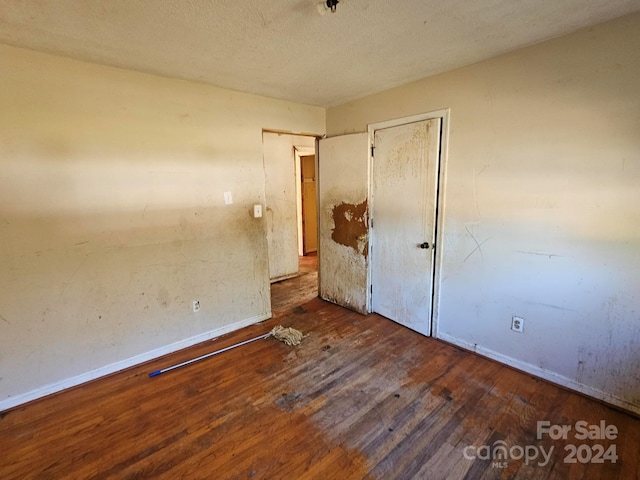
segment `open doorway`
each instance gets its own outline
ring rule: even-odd
[[[300,256],[317,254],[318,234],[317,199],[316,181],[315,154],[311,155],[303,155],[299,157],[300,173],[300,209],[299,220]]]
[[[263,136],[263,156],[265,175],[265,216],[267,235],[272,312],[275,316],[302,304],[318,295],[318,274],[317,250],[318,221],[317,214],[315,137],[309,136],[264,131]]]
[[[297,146],[293,148],[296,165],[296,192],[298,203],[298,252],[300,257],[317,254],[318,233],[316,163],[315,148],[301,148]]]

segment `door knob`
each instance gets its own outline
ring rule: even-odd
[[[428,242],[424,242],[419,245],[419,248],[424,249],[428,249],[430,246]]]

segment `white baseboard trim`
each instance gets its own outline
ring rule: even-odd
[[[300,272],[294,272],[296,273],[287,274],[277,277],[270,279],[270,284],[278,283],[279,282],[293,278],[300,276]]]
[[[37,388],[31,391],[8,398],[0,402],[0,412],[46,396],[131,367],[200,343],[265,320],[271,318],[272,313],[268,312],[263,314],[255,316],[182,340],[170,344],[99,368],[76,376]]]
[[[438,333],[437,338],[441,340],[478,354],[550,382],[567,388],[636,414],[640,414],[640,405],[632,403],[611,394],[590,386],[581,383],[552,371],[547,370],[529,363],[521,361],[495,351],[466,341],[444,333]]]

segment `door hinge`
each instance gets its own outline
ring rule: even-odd
[[[373,286],[371,283],[370,288],[370,292],[372,295],[373,291]]]
[[[374,157],[375,146],[373,145],[371,145],[371,156]]]

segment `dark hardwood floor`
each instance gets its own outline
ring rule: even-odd
[[[314,298],[292,308],[277,308],[277,318],[6,412],[0,415],[0,478],[152,479],[363,479],[635,479],[639,477],[640,420],[602,404],[436,340],[419,335],[377,315],[363,316]],[[150,379],[150,372],[268,332],[276,324],[295,327],[308,335],[298,347],[291,347],[272,339],[261,340]],[[617,426],[616,440],[536,439],[537,421],[548,421],[553,425],[573,425],[579,421]],[[604,450],[615,444],[617,459],[615,463],[565,463],[567,444],[581,445],[581,460],[601,443]],[[482,446],[507,446],[508,458],[504,460],[490,456]],[[551,454],[545,463],[542,457],[530,458],[542,448]],[[529,453],[529,460],[519,457],[520,449]]]
[[[299,276],[283,281],[272,283],[271,288],[272,314],[276,317],[318,296],[318,260],[315,254],[299,257]]]

